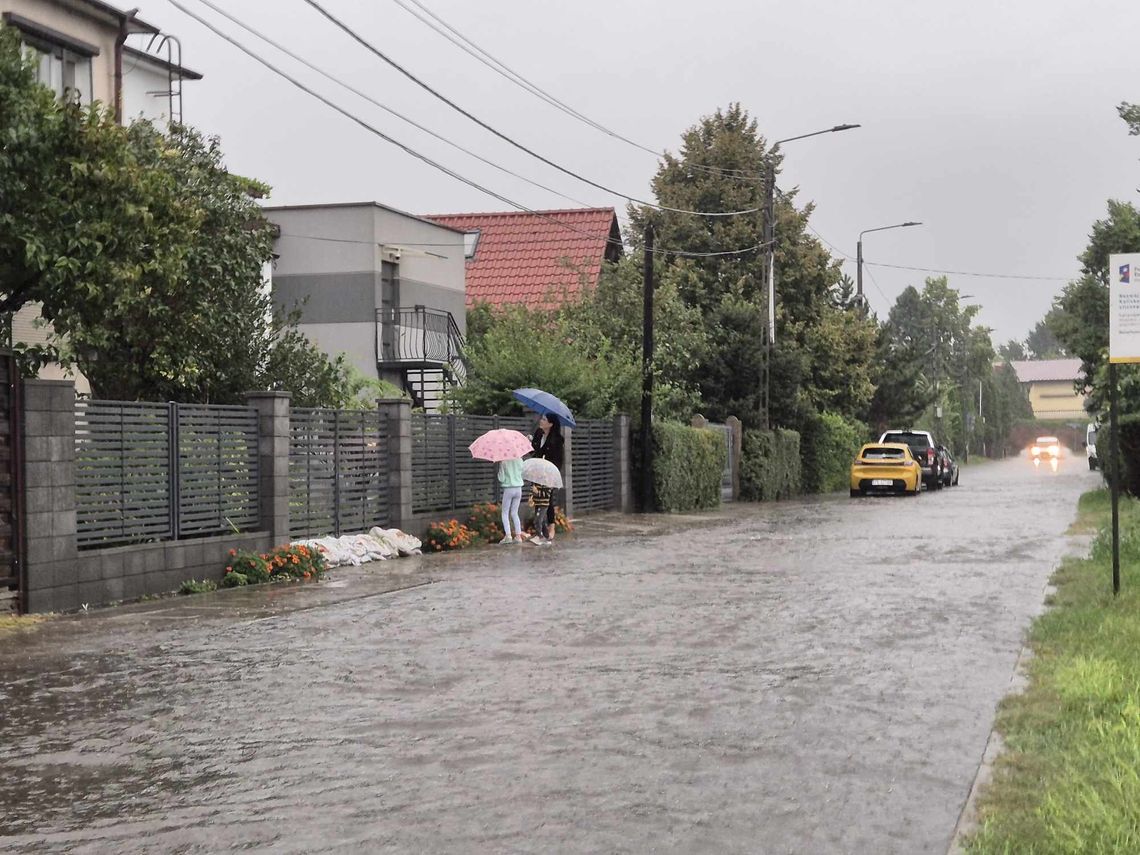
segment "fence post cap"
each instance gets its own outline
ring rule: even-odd
[[[291,392],[285,391],[253,390],[255,391],[247,391],[242,393],[243,398],[247,400],[255,398],[291,398]]]

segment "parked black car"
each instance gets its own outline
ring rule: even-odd
[[[938,453],[936,444],[930,432],[919,430],[896,430],[885,431],[879,439],[879,443],[903,443],[909,446],[914,457],[918,461],[923,473],[923,482],[929,490],[939,490],[943,485],[943,475],[942,460]]]
[[[959,482],[959,465],[952,455],[949,449],[943,445],[938,445],[936,449],[942,465],[942,485],[948,487],[953,486],[957,486]]]

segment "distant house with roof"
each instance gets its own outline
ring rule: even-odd
[[[1086,396],[1075,391],[1075,383],[1080,378],[1081,359],[1055,359],[1012,361],[1012,365],[1019,381],[1028,395],[1035,418],[1057,420],[1087,420],[1088,415],[1084,407]]]
[[[468,308],[483,303],[499,308],[514,305],[535,309],[553,309],[575,299],[585,291],[597,285],[604,262],[619,260],[623,253],[620,229],[613,207],[529,212],[500,212],[430,215],[426,219],[465,233],[466,277],[466,304]]]

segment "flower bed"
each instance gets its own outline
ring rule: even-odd
[[[430,523],[423,539],[424,548],[429,551],[447,551],[465,548],[473,545],[480,540],[479,533],[455,519]]]
[[[198,582],[189,579],[181,585],[180,594],[204,593],[218,587],[229,588],[271,582],[314,580],[321,578],[327,570],[325,559],[320,553],[298,543],[275,548],[266,554],[234,549],[230,551],[224,575],[219,586],[208,580]]]

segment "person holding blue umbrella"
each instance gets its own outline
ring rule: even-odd
[[[544,459],[556,466],[561,471],[564,460],[564,439],[561,432],[561,421],[558,415],[550,413],[541,416],[532,438],[534,457]],[[551,487],[549,503],[544,510],[547,517],[547,541],[552,543],[555,538],[555,525],[557,490]],[[541,532],[541,527],[536,525],[536,530]],[[536,534],[536,540],[541,540],[540,536]]]
[[[563,466],[564,450],[564,442],[561,430],[563,425],[572,428],[577,426],[570,408],[556,396],[537,388],[519,388],[512,391],[512,396],[528,408],[540,414],[540,420],[531,440],[535,457],[549,460],[561,471]],[[550,541],[554,540],[557,493],[553,491],[547,511],[549,537]]]

